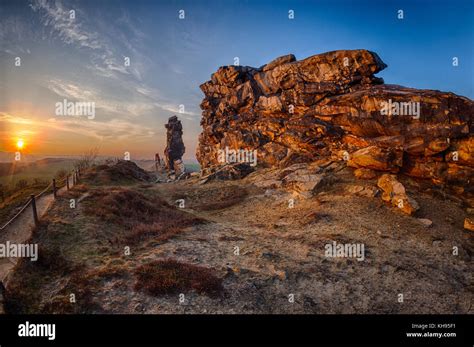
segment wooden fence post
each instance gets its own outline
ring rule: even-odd
[[[31,204],[33,212],[33,217],[35,225],[36,226],[38,226],[39,222],[38,216],[37,213],[36,203],[35,196],[33,193],[31,196]]]
[[[66,185],[68,192],[70,190],[69,179],[69,175],[66,175]]]
[[[57,198],[56,187],[56,181],[54,178],[52,181],[53,195],[55,199]]]

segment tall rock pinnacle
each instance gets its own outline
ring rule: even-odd
[[[167,144],[164,152],[166,163],[167,168],[169,172],[178,171],[177,174],[184,170],[184,166],[182,163],[182,157],[185,152],[185,147],[182,138],[183,133],[181,121],[178,120],[177,116],[173,116],[168,119],[168,123],[165,126],[167,130]]]

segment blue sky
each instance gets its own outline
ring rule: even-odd
[[[119,155],[128,150],[134,158],[152,157],[156,150],[162,152],[165,144],[164,124],[168,117],[178,112],[179,105],[184,105],[184,113],[178,115],[182,120],[185,133],[186,158],[193,158],[200,129],[200,103],[203,97],[199,87],[220,65],[232,65],[238,56],[241,65],[260,66],[281,55],[292,53],[299,59],[331,50],[365,48],[376,52],[389,67],[379,74],[388,83],[418,88],[450,91],[472,98],[474,94],[474,1],[464,1],[233,1],[229,0],[211,1],[122,1],[114,0],[92,1],[0,1],[0,138],[0,151],[8,150],[11,142],[20,137],[32,145],[29,151],[44,154],[77,154],[98,145],[104,155]],[[54,113],[56,102],[64,100],[95,101],[97,109],[95,119],[58,117]],[[21,67],[14,66],[14,57],[21,57]],[[453,68],[452,57],[459,57],[459,66]],[[177,18],[180,9],[185,10],[185,20]],[[404,10],[404,20],[396,18],[399,9]],[[296,17],[290,21],[287,13],[293,9]],[[75,10],[75,20],[69,18],[69,10]],[[124,66],[124,57],[130,57],[130,66]]]

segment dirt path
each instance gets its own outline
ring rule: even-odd
[[[32,229],[34,225],[32,210],[30,205],[21,215],[4,230],[0,234],[0,244],[4,244],[8,241],[11,243],[18,244],[26,242],[31,236]],[[0,282],[5,283],[8,276],[13,268],[16,264],[19,258],[0,258]],[[38,216],[40,219],[47,211],[53,202],[54,198],[52,193],[45,195],[36,200],[36,204]],[[63,187],[58,190],[58,194],[60,194],[67,189]],[[72,181],[70,181],[70,185],[72,186]]]

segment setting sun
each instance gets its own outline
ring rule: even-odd
[[[22,149],[24,146],[24,141],[21,139],[19,139],[16,144],[16,145],[18,149]]]

